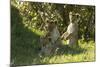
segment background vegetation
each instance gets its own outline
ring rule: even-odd
[[[47,64],[58,63],[75,62],[93,61],[95,60],[95,6],[76,5],[62,4],[49,3],[25,2],[20,2],[16,0],[11,0],[11,63],[15,65],[23,65],[40,64]],[[39,38],[39,37],[44,35],[44,28],[43,28],[46,23],[46,22],[48,19],[52,20],[57,21],[57,25],[60,32],[60,34],[61,34],[66,31],[67,27],[69,23],[69,19],[68,14],[71,10],[72,11],[79,13],[81,16],[81,18],[78,24],[79,31],[78,32],[79,43],[79,47],[77,47],[73,48],[67,45],[66,45],[65,41],[64,43],[63,41],[64,45],[62,45],[57,54],[52,54],[54,55],[41,57],[38,54],[40,50],[39,47],[40,47]]]

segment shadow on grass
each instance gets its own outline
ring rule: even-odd
[[[79,46],[76,46],[72,47],[74,46],[65,45],[61,45],[58,51],[57,50],[57,55],[61,55],[64,54],[68,55],[68,54],[72,55],[76,55],[82,53],[86,51],[86,49],[84,49]]]
[[[22,18],[19,13],[18,9],[12,5],[11,6],[11,12],[12,10],[11,15],[11,65],[12,67],[20,65],[29,65],[33,63],[35,59],[33,59],[37,57],[38,59],[37,55],[40,50],[39,47],[39,38],[40,36],[34,33],[30,30],[28,28],[24,27],[24,24],[22,22]]]

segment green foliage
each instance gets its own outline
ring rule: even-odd
[[[90,61],[94,61],[95,59],[94,51],[95,49],[95,13],[95,7],[93,6],[76,5],[60,4],[48,3],[24,2],[20,2],[16,0],[11,0],[11,62],[16,65],[22,65],[39,64],[59,63],[74,62]],[[66,31],[67,27],[69,23],[69,16],[68,16],[70,11],[73,11],[79,13],[81,16],[78,24],[79,32],[79,46],[71,47],[68,45],[65,44],[67,43],[63,41],[64,45],[63,44],[59,50],[58,50],[57,54],[54,54],[50,56],[46,56],[40,57],[39,54],[40,48],[39,39],[41,35],[42,37],[45,33],[44,27],[47,22],[47,20],[52,20],[57,22],[56,25],[58,26],[60,33],[61,34]]]
[[[89,41],[87,40],[93,39],[94,41],[95,37],[95,7],[93,6],[77,5],[57,4],[51,3],[53,4],[49,3],[42,3],[32,2],[34,3],[30,2],[21,2],[13,0],[11,4],[15,6],[19,11],[20,14],[22,18],[22,22],[26,28],[27,27],[31,29],[31,30],[35,28],[38,29],[43,30],[43,28],[47,22],[45,21],[50,20],[57,21],[57,25],[61,34],[65,31],[66,31],[67,27],[69,23],[69,16],[68,16],[70,11],[73,11],[80,14],[81,15],[80,19],[78,23],[79,29],[79,38],[83,39],[81,38],[84,37],[84,40]]]

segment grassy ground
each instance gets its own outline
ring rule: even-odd
[[[75,47],[71,47],[71,46],[65,44],[65,43],[62,45],[61,46],[56,54],[55,53],[51,55],[45,56],[40,57],[39,55],[40,51],[39,46],[40,44],[38,40],[39,40],[39,36],[42,36],[43,34],[43,32],[37,30],[33,30],[33,32],[28,31],[24,31],[27,33],[25,34],[21,33],[24,35],[19,37],[18,36],[16,37],[15,38],[12,43],[11,48],[11,63],[17,65],[26,65],[41,64],[46,64],[63,63],[78,62],[93,61],[95,61],[95,45],[94,41],[90,40],[92,41],[86,42],[81,40],[77,41],[79,42],[79,46]]]

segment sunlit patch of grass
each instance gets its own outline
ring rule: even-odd
[[[32,31],[38,35],[42,36],[46,33],[45,32],[38,29],[32,29]]]

